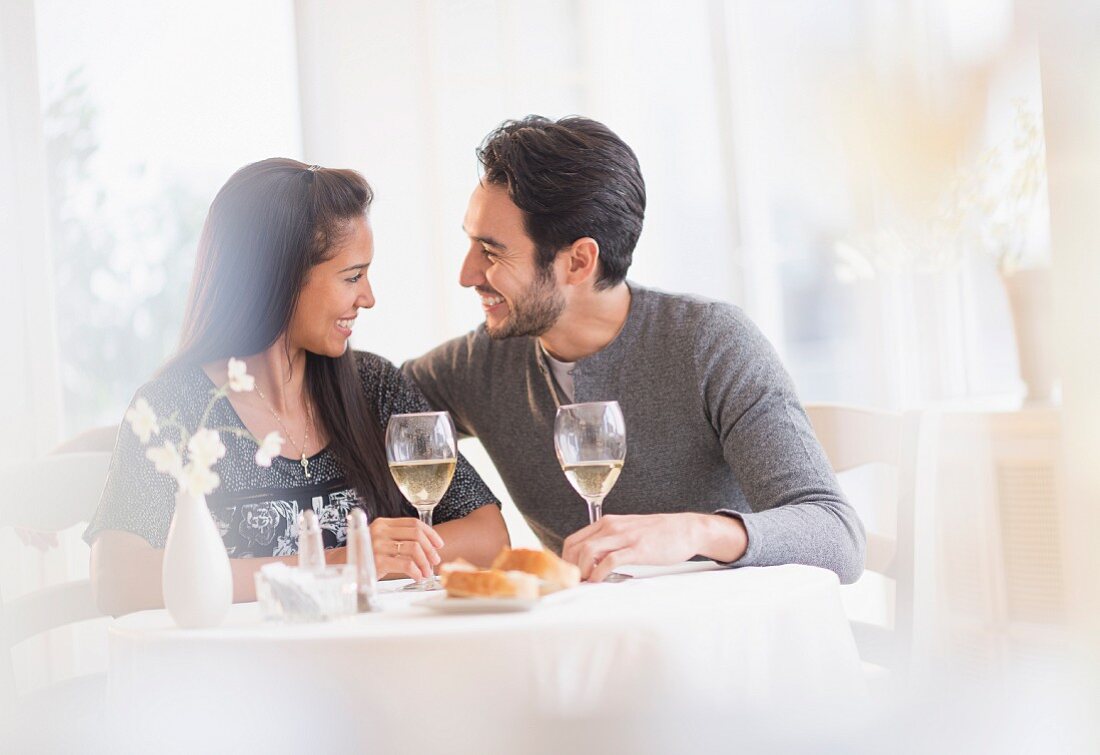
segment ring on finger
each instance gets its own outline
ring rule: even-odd
[[[403,541],[396,541],[395,548],[394,557],[400,557],[401,549],[403,545]]]

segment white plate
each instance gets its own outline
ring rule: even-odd
[[[415,602],[414,604],[435,611],[442,613],[464,614],[469,613],[500,613],[529,611],[539,603],[539,599],[503,598],[467,598],[451,597],[445,594],[431,596]]]

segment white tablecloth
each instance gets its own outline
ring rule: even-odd
[[[385,611],[324,624],[286,625],[261,623],[255,603],[235,605],[223,627],[205,630],[178,630],[164,611],[147,611],[117,619],[110,628],[109,702],[131,748],[219,751],[523,752],[596,750],[611,742],[646,752],[680,748],[686,731],[724,738],[768,718],[817,726],[862,705],[865,695],[860,665],[833,573],[809,567],[788,566],[712,571],[635,579],[617,584],[584,585],[526,613],[441,616],[415,604],[426,595],[388,592],[381,598]]]

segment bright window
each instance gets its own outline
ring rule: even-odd
[[[228,3],[206,0],[179,3],[115,0],[93,3],[37,0],[36,7],[39,76],[48,154],[51,233],[57,284],[57,314],[65,436],[94,425],[116,423],[134,392],[172,351],[178,337],[199,235],[206,210],[216,191],[234,170],[249,162],[271,156],[299,157],[301,145],[292,1],[247,0]]]

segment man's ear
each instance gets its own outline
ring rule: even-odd
[[[574,241],[566,251],[566,259],[565,282],[572,285],[578,284],[590,279],[594,281],[595,277],[598,273],[599,247],[595,239],[588,237],[584,237]]]

